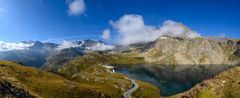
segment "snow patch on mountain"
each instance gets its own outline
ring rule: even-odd
[[[104,43],[97,43],[97,44],[91,47],[86,47],[87,50],[92,50],[93,51],[97,50],[101,51],[114,49],[115,47],[115,46],[103,44]]]
[[[81,47],[83,44],[84,43],[80,43],[69,41],[63,41],[63,43],[59,45],[57,49],[55,50],[61,50],[69,48]]]
[[[116,47],[112,45],[108,45],[100,41],[85,40],[83,41],[74,41],[76,42],[68,41],[63,41],[63,43],[59,45],[57,49],[55,50],[61,50],[69,48],[79,48],[85,50],[95,51],[97,50],[101,51],[114,49]]]

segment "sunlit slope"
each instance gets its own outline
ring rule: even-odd
[[[240,51],[240,41],[238,40],[215,40],[204,38],[185,39],[181,38],[161,37],[160,37],[150,49],[144,52],[145,57],[145,61],[149,63],[166,64],[218,64],[234,64],[239,63],[240,57],[240,55],[238,51]]]
[[[47,72],[39,70],[34,68],[30,68],[24,67],[18,64],[10,62],[1,61],[0,63],[1,67],[0,69],[1,75],[4,77],[1,77],[1,83],[3,86],[6,81],[12,85],[17,85],[18,88],[30,93],[34,95],[40,96],[44,98],[50,98],[55,97],[60,98],[81,97],[89,97],[89,96],[93,97],[97,97],[102,94],[101,93],[100,91],[96,91],[102,87],[97,86],[79,83],[71,81],[63,77]],[[9,93],[9,95],[13,94],[12,95],[20,93],[22,91],[13,91]],[[4,88],[1,88],[2,93],[4,90]],[[9,87],[10,90],[13,87]]]
[[[94,53],[87,54],[82,57],[78,57],[74,59],[67,63],[58,70],[60,74],[64,75],[69,78],[70,78],[74,81],[81,82],[86,81],[84,82],[88,84],[91,83],[98,81],[96,83],[105,87],[101,89],[107,90],[111,89],[112,92],[123,95],[123,93],[132,87],[132,85],[128,79],[125,79],[126,77],[120,74],[115,73],[111,73],[111,70],[107,70],[101,66],[104,66],[102,65],[115,64],[138,63],[142,62],[142,60],[139,60],[131,56],[125,56],[128,54],[114,55],[103,54],[98,52],[96,52]],[[139,85],[139,89],[134,93],[134,97],[140,97],[147,98],[151,97],[152,98],[156,98],[160,97],[159,90],[158,88],[150,84],[140,81],[138,81]],[[107,86],[103,86],[105,85],[109,85]]]
[[[236,67],[231,69],[227,71],[220,73],[211,79],[206,80],[201,83],[200,83],[191,89],[183,93],[178,95],[172,96],[172,98],[178,98],[182,97],[193,98],[239,98],[240,94],[240,67],[238,66]]]
[[[129,80],[125,79],[124,75],[112,73],[109,70],[99,66],[90,66],[87,68],[71,77],[63,77],[66,75],[60,76],[60,75],[44,71],[34,68],[25,67],[17,63],[10,62],[6,61],[0,61],[0,76],[1,74],[0,81],[0,97],[5,97],[9,96],[16,97],[28,97],[51,98],[55,97],[58,98],[71,98],[75,97],[86,98],[104,98],[108,97],[115,98],[122,98],[124,92],[129,89],[132,85]],[[140,87],[144,90],[140,92],[138,96],[153,96],[143,92],[148,90],[152,91],[155,95],[159,97],[159,90],[155,87],[149,84],[143,82],[139,82],[141,83]]]

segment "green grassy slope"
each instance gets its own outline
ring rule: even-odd
[[[82,56],[84,57],[78,57],[72,60],[60,68],[58,69],[59,73],[68,77],[74,81],[81,82],[85,81],[85,83],[90,84],[94,82],[92,81],[96,81],[100,82],[97,84],[104,86],[102,89],[107,90],[112,89],[110,90],[114,93],[122,94],[129,89],[132,85],[131,85],[129,80],[128,80],[124,78],[126,77],[121,74],[114,73],[110,73],[109,70],[106,69],[100,66],[110,64],[122,64],[133,63],[133,64],[142,62],[142,60],[138,58],[137,57],[136,59],[134,54],[120,54],[116,55],[108,54],[103,54],[96,52],[94,53],[89,54]],[[139,81],[139,83],[140,89],[135,92],[134,95],[136,97],[140,97],[147,98],[151,97],[152,98],[156,98],[160,97],[159,90],[158,88],[150,84],[143,82]]]
[[[52,73],[41,70],[35,68],[25,67],[17,63],[5,61],[0,61],[0,97],[4,97],[9,96],[20,97],[16,95],[26,96],[30,96],[40,98],[79,98],[121,98],[123,97],[123,93],[127,90],[132,86],[129,80],[125,79],[124,75],[119,74],[111,73],[107,69],[100,66],[94,66],[92,65],[88,67],[85,66],[86,69],[78,72],[70,77],[71,76],[65,76],[62,72],[62,75]],[[141,89],[147,89],[159,97],[159,90],[155,87],[149,84],[145,83],[141,83]],[[143,93],[142,96],[151,96],[146,93]],[[6,94],[7,89],[12,91]],[[93,62],[89,64],[94,64]]]
[[[204,82],[200,83],[191,89],[181,94],[176,95],[171,97],[172,98],[180,98],[184,97],[189,98],[239,98],[240,94],[240,67],[236,67],[227,71],[220,73],[211,79],[203,81]]]
[[[14,85],[18,84],[22,85],[21,88],[35,95],[40,96],[44,98],[50,98],[54,97],[59,98],[63,98],[82,97],[90,97],[97,98],[103,94],[107,94],[110,92],[106,91],[102,91],[98,89],[101,88],[101,85],[99,86],[87,84],[71,81],[61,76],[51,73],[43,71],[33,68],[24,67],[15,63],[2,61],[1,60],[0,65],[4,65],[4,66],[0,68],[0,73],[6,77],[1,77],[2,82],[3,81],[7,81]],[[107,96],[112,96],[110,95],[104,95]],[[117,96],[120,97],[122,96]]]

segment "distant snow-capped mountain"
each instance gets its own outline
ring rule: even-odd
[[[107,44],[101,41],[97,41],[91,40],[87,39],[89,40],[77,41],[62,41],[64,42],[60,45],[59,46],[57,49],[58,50],[60,50],[68,48],[75,48],[83,50],[93,51],[97,50],[101,51],[114,49],[112,48],[116,47],[112,45],[107,45]]]
[[[29,66],[32,66],[39,67],[45,63],[47,57],[51,54],[53,49],[56,48],[57,48],[58,45],[53,43],[44,43],[37,41],[24,41],[26,42],[12,43],[6,43],[2,42],[1,44],[0,51],[0,60],[4,60],[15,61],[20,62]]]
[[[9,43],[1,41],[0,42],[0,60],[7,60],[20,62],[26,65],[31,66],[38,67],[42,67],[46,62],[47,61],[53,57],[65,54],[66,58],[69,58],[84,54],[84,53],[98,50],[101,51],[110,50],[114,48],[114,46],[105,44],[105,43],[101,41],[88,40],[85,40],[81,41],[63,41],[63,43],[62,44],[50,43],[45,43],[38,41],[25,41],[17,43]]]
[[[88,40],[85,40],[81,41],[65,41],[55,49],[58,51],[53,55],[49,56],[46,63],[45,64],[42,68],[46,70],[50,70],[53,71],[60,66],[64,65],[65,63],[74,58],[78,56],[81,56],[86,53],[94,51],[104,51],[111,50],[115,48],[116,47],[112,45],[108,45],[101,41]]]

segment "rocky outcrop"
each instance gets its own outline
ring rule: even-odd
[[[3,96],[1,97],[8,98],[36,98],[32,95],[27,91],[21,88],[19,88],[15,86],[11,83],[7,81],[3,81],[1,82],[0,83],[0,97]]]
[[[235,58],[230,58],[230,57],[233,53],[238,56],[237,46],[237,42],[232,40],[222,40],[224,41],[213,40],[205,38],[200,38],[188,39],[178,38],[164,37],[160,37],[155,43],[154,47],[145,52],[144,54],[146,62],[150,63],[165,64],[232,64],[236,62]],[[235,53],[233,52],[236,51]]]
[[[240,49],[238,49],[234,52],[234,56],[235,55],[239,57],[240,57]]]
[[[240,57],[240,42],[239,40],[236,44],[237,49],[234,53],[235,56]]]

